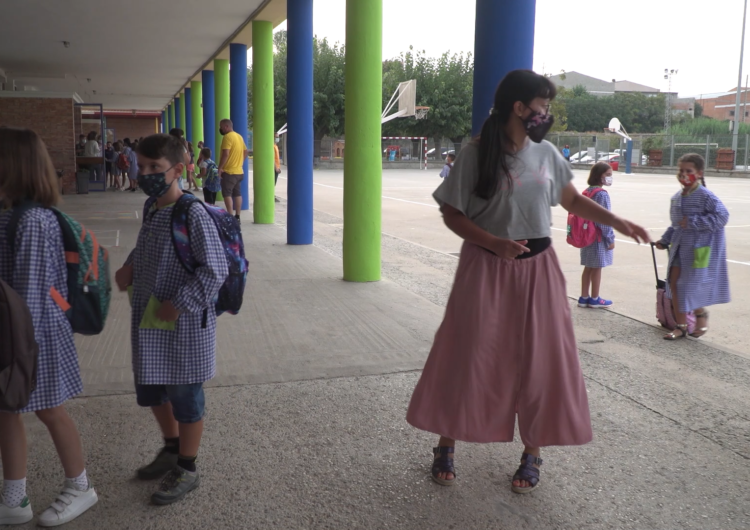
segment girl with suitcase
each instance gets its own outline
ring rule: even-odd
[[[730,299],[726,254],[725,228],[730,215],[719,198],[705,187],[703,176],[705,165],[703,157],[697,154],[687,154],[680,158],[678,179],[683,189],[672,197],[670,205],[671,225],[655,246],[660,249],[670,249],[670,255],[666,285],[667,295],[672,301],[677,329],[665,335],[664,340],[675,340],[688,336],[687,312],[695,311],[697,329],[690,336],[701,337],[708,331],[708,312],[705,307],[717,304],[728,303]]]

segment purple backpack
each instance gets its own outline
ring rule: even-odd
[[[172,213],[172,241],[177,256],[182,265],[190,274],[194,274],[198,264],[195,259],[190,248],[189,224],[188,217],[190,209],[193,203],[198,202],[207,212],[217,228],[228,263],[229,273],[224,283],[220,288],[215,305],[216,314],[220,315],[226,312],[237,316],[242,305],[248,269],[248,263],[245,257],[243,241],[239,224],[236,219],[223,209],[203,203],[190,193],[184,193],[174,206]],[[157,200],[149,197],[144,207],[144,221],[148,212]]]
[[[657,284],[656,286],[657,290],[656,315],[661,326],[671,331],[677,330],[677,323],[675,317],[671,299],[667,296],[666,289],[666,281],[659,279],[655,251],[655,245],[652,243],[651,248]],[[696,328],[696,318],[694,312],[686,313],[686,320],[688,327],[688,333],[693,334]]]

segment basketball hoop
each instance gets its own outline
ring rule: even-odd
[[[425,119],[430,109],[430,107],[418,106],[419,107],[415,107],[415,117],[417,120],[421,120]]]

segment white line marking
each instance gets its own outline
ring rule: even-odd
[[[738,264],[748,266],[750,266],[750,263],[748,262],[744,262],[732,260],[727,259],[726,261],[729,263]]]
[[[135,211],[136,219],[139,219],[139,216],[138,211]]]
[[[116,240],[115,247],[119,247],[120,232],[121,231],[117,230]]]

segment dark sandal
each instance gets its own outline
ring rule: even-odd
[[[709,327],[702,327],[694,330],[694,331],[690,336],[695,338],[699,338],[703,336],[708,331]],[[694,315],[696,316],[696,323],[698,318],[705,318],[707,324],[708,323],[709,313],[708,311],[704,311],[703,313]]]
[[[455,447],[442,446],[433,448],[433,455],[438,458],[434,459],[431,471],[431,476],[434,481],[443,486],[451,486],[455,484],[456,473],[455,472],[453,462],[453,457],[448,455],[454,455]],[[449,473],[453,474],[453,479],[445,479],[438,476],[441,473]]]
[[[512,479],[511,488],[513,492],[521,494],[529,493],[537,488],[540,484],[540,469],[534,466],[534,464],[541,466],[544,461],[540,458],[523,452],[522,457],[522,462]],[[514,486],[512,483],[516,481],[525,481],[532,485],[527,487]]]
[[[677,340],[681,338],[686,338],[688,334],[687,329],[688,331],[688,324],[677,324],[675,330],[668,334],[663,337],[666,340],[673,341]]]

